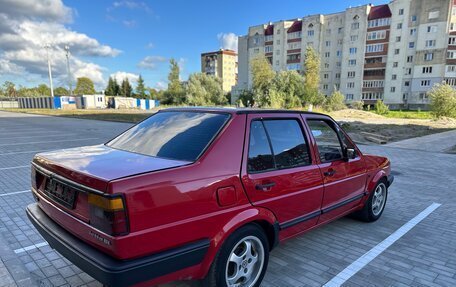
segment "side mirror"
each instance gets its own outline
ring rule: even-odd
[[[353,148],[346,148],[345,150],[345,154],[346,160],[353,159],[355,159],[357,155],[356,150]]]

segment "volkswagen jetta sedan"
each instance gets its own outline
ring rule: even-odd
[[[145,286],[183,279],[201,279],[206,286],[259,286],[266,271],[270,252],[280,242],[346,215],[353,214],[362,220],[370,222],[377,220],[384,210],[388,189],[393,179],[390,173],[390,163],[387,158],[363,154],[333,119],[322,114],[282,110],[195,108],[163,109],[105,144],[37,154],[32,161],[32,189],[36,202],[28,206],[26,211],[31,221],[51,246],[81,269],[108,286]]]

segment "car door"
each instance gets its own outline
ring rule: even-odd
[[[302,120],[298,114],[271,114],[267,115],[257,114],[248,114],[242,173],[242,181],[248,196],[253,205],[266,208],[274,212],[282,229],[281,238],[286,238],[313,226],[318,222],[323,193],[322,177],[319,169],[310,153],[310,149]]]
[[[315,143],[319,162],[319,166],[323,177],[324,185],[324,194],[322,202],[322,213],[319,223],[330,220],[345,213],[360,203],[361,199],[365,194],[366,177],[365,166],[360,153],[346,137],[342,130],[328,117],[321,117],[314,115],[307,115],[306,121]],[[354,158],[347,159],[346,152],[346,148],[355,149],[355,154]]]

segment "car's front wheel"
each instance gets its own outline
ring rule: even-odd
[[[377,184],[367,200],[363,209],[354,213],[354,217],[366,222],[371,222],[375,221],[380,218],[384,210],[386,204],[388,192],[388,188],[387,184],[385,180],[380,180]]]
[[[259,287],[267,268],[269,256],[269,245],[267,237],[261,228],[255,224],[249,224],[236,231],[225,241],[213,263],[209,272],[204,281],[204,286],[230,287],[233,286]]]

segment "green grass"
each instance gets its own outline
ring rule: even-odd
[[[389,118],[393,118],[412,119],[432,119],[433,117],[430,111],[388,111],[388,113],[383,115],[384,116]]]

